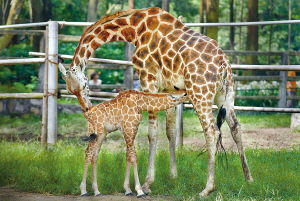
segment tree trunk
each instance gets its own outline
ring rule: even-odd
[[[239,38],[238,47],[238,51],[242,50],[241,49],[241,42],[242,28],[241,30],[242,26],[239,26]],[[241,5],[241,9],[240,22],[244,21],[243,20],[243,12],[244,4],[244,0],[242,0]],[[238,60],[237,63],[240,64],[240,56],[238,56]],[[238,69],[236,72],[237,72],[237,75],[239,75],[238,73]]]
[[[200,23],[204,23],[204,12],[205,4],[205,0],[200,0],[199,12],[200,14]],[[200,33],[204,34],[204,27],[200,27]]]
[[[169,12],[169,0],[162,0],[162,9],[168,12]]]
[[[249,51],[258,51],[258,26],[248,26],[247,29],[247,33],[246,50]],[[248,3],[248,21],[250,22],[254,21],[258,21],[258,0],[249,0]],[[248,55],[247,57],[246,55],[245,62],[247,64],[258,64],[258,60],[256,55]],[[248,71],[243,71],[243,76],[255,74],[254,73],[252,70],[246,70]]]
[[[8,17],[9,11],[11,6],[10,4],[10,0],[0,0],[0,23],[1,25],[5,25]]]
[[[43,2],[43,21],[49,21],[51,19],[52,15],[52,5],[51,0],[42,0]]]
[[[235,30],[234,26],[231,26],[230,29],[230,50],[234,50],[234,38]],[[234,0],[230,0],[230,22],[234,22]],[[234,56],[232,56],[232,63],[236,63],[236,57]]]
[[[11,3],[11,5],[9,15],[7,20],[6,25],[9,25],[14,24],[18,17],[20,13],[24,0],[12,0]],[[7,34],[0,37],[0,55],[2,55],[4,49],[7,47],[14,35]]]
[[[271,51],[272,38],[272,34],[273,30],[272,29],[272,25],[270,25],[270,29],[269,42],[269,51]],[[271,7],[270,12],[270,21],[273,21],[273,0],[270,0]],[[268,59],[268,63],[270,66],[271,61],[271,57],[269,54]]]
[[[30,14],[31,22],[40,22],[44,21],[41,8],[42,8],[42,4],[41,0],[29,0]],[[40,43],[41,37],[39,36],[33,36],[33,51],[35,52],[39,52],[40,50]],[[41,29],[38,27],[34,27],[35,30]]]
[[[206,3],[206,22],[208,23],[219,22],[219,0],[207,0]],[[218,38],[218,28],[217,26],[215,27],[208,27],[207,30],[207,36],[213,39],[217,40]]]
[[[99,1],[97,0],[89,0],[87,16],[87,21],[89,22],[93,22],[97,21],[97,9]],[[89,80],[90,78],[92,73],[96,71],[93,69],[87,69],[87,76]],[[93,52],[91,56],[92,57],[96,57],[96,52]],[[86,26],[85,30],[87,28]]]
[[[89,0],[88,8],[87,17],[87,21],[90,22],[95,22],[97,19],[97,14],[98,0]]]

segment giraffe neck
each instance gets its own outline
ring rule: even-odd
[[[101,19],[87,29],[82,36],[80,41],[76,49],[72,62],[71,67],[80,65],[81,64],[86,65],[88,59],[95,50],[101,46],[109,42],[118,41],[126,41],[135,44],[137,40],[136,39],[139,31],[137,26],[141,20],[145,17],[146,14],[139,12],[145,10],[141,9],[139,10],[129,10],[117,13],[113,15],[108,16]]]
[[[89,99],[87,95],[83,95],[79,93],[80,94],[75,94],[81,106],[82,111],[85,112],[89,110],[92,106],[92,104]],[[82,91],[81,93],[83,93]]]
[[[151,112],[165,110],[174,107],[183,101],[181,100],[175,101],[170,98],[165,94],[150,94],[144,95],[140,94],[142,95],[138,95],[138,99],[137,103],[140,111],[149,111]]]

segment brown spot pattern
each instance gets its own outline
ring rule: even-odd
[[[104,25],[104,29],[108,29],[113,31],[117,31],[120,27],[117,25],[113,24],[109,23],[111,24],[106,24]]]
[[[115,22],[117,24],[120,26],[124,26],[129,24],[127,23],[126,19],[118,18],[120,19],[116,19]]]
[[[83,44],[89,43],[90,41],[94,39],[94,35],[90,35],[86,36],[83,40]]]
[[[142,59],[146,59],[145,58],[149,53],[147,46],[146,47],[140,48],[137,52],[137,56]]]
[[[84,56],[85,51],[85,47],[82,47],[79,52],[79,56],[82,57]]]
[[[174,25],[175,30],[176,29],[180,29],[184,26],[183,23],[182,23],[178,20],[177,19]]]
[[[170,59],[166,56],[165,56],[161,59],[163,59],[164,66],[168,68],[168,69],[172,71],[172,60]]]
[[[134,14],[133,14],[130,19],[130,21],[131,25],[136,26],[144,19],[146,15],[145,13],[138,12]]]
[[[146,30],[146,26],[144,21],[138,28],[137,31],[138,36],[139,36],[145,32]]]
[[[161,53],[163,56],[168,50],[168,48],[169,50],[171,46],[170,43],[169,44],[165,38],[163,38],[160,43],[160,47]]]
[[[212,56],[209,55],[205,53],[203,53],[202,52],[201,57],[204,61],[204,62],[209,63],[212,61]]]
[[[171,25],[165,24],[161,24],[159,28],[159,30],[163,35],[164,36],[165,36],[173,30],[173,26]]]
[[[164,21],[169,23],[173,23],[174,19],[175,18],[171,15],[167,13],[166,14],[162,14],[160,17],[161,21]]]
[[[179,40],[173,44],[173,48],[176,52],[186,43],[184,41],[180,40]]]
[[[151,17],[149,17],[146,22],[147,24],[148,29],[153,30],[157,28],[159,24],[158,18],[155,16]]]
[[[99,33],[98,38],[103,41],[106,42],[106,41],[110,34],[106,31],[101,31],[103,32]]]
[[[142,35],[141,40],[141,44],[144,45],[142,44],[147,44],[149,41],[151,37],[151,33],[150,32],[146,32],[146,33]]]
[[[97,43],[95,40],[93,42],[92,40],[91,47],[94,51],[101,45],[98,43]]]
[[[101,29],[100,25],[99,27],[98,27],[94,30],[94,34],[96,34],[100,33]]]
[[[135,39],[135,30],[133,28],[129,27],[128,28],[124,28],[121,32],[124,37],[125,37],[126,41],[131,42]]]
[[[203,52],[204,49],[207,44],[206,42],[198,42],[195,47],[195,49],[199,51],[199,52]]]
[[[150,46],[150,50],[151,52],[157,48],[158,46],[158,44],[160,40],[161,36],[160,37],[159,33],[156,32],[153,36],[149,46]]]
[[[173,64],[173,71],[176,72],[177,72],[180,66],[181,62],[182,62],[180,57],[179,54],[177,54],[174,59]]]
[[[159,12],[159,8],[153,7],[148,10],[148,14],[151,15],[158,14]]]
[[[172,58],[174,57],[176,53],[172,50],[170,49],[168,52],[168,56]]]

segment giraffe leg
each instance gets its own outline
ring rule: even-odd
[[[135,150],[134,143],[135,137],[137,133],[139,124],[142,119],[142,115],[138,115],[139,120],[138,123],[130,122],[123,123],[123,134],[127,145],[126,160],[127,164],[126,169],[126,176],[128,179],[128,183],[125,182],[124,185],[127,194],[127,189],[129,193],[133,194],[132,193],[130,189],[129,181],[130,167],[130,163],[132,164],[134,173],[135,181],[135,189],[137,192],[137,196],[140,197],[145,197],[145,195],[142,189],[139,179],[137,165],[137,155]],[[126,183],[127,186],[125,186]]]
[[[177,131],[176,124],[176,119],[175,108],[171,108],[167,110],[166,111],[166,133],[169,141],[170,155],[170,165],[171,175],[173,178],[177,177],[176,160],[176,155],[175,151],[176,145],[176,135]]]
[[[153,182],[154,182],[155,170],[155,160],[156,148],[158,133],[158,121],[157,116],[158,118],[158,112],[148,112],[149,118],[149,133],[148,137],[149,141],[149,156],[148,169],[146,177],[145,182],[142,187],[143,190],[145,194],[147,194],[151,193],[150,187]]]
[[[89,164],[91,160],[90,151],[91,147],[90,149],[90,142],[86,150],[85,163],[83,178],[80,186],[81,192],[81,196],[88,196],[86,189],[86,181],[87,175]]]
[[[251,181],[253,181],[247,162],[242,142],[242,137],[241,126],[238,121],[235,114],[234,109],[234,94],[233,87],[229,87],[226,96],[226,98],[224,94],[217,94],[215,101],[217,105],[220,109],[221,106],[226,109],[226,121],[230,128],[231,132],[231,134],[237,146],[242,164],[244,175],[246,180]]]
[[[198,116],[202,126],[205,136],[208,155],[208,170],[207,181],[205,189],[200,193],[200,196],[206,196],[215,189],[215,161],[216,145],[219,134],[220,133],[216,125],[212,111],[212,101],[207,100],[206,102],[202,101],[194,102],[195,99],[192,99],[193,104]]]
[[[126,192],[125,193],[126,196],[133,196],[133,194],[130,188],[130,175],[131,163],[128,151],[128,147],[127,149],[126,156],[126,171],[124,184],[124,188]]]
[[[93,179],[92,184],[92,188],[94,191],[95,196],[99,196],[103,195],[99,192],[98,188],[97,179],[97,166],[98,156],[103,142],[106,136],[106,132],[103,132],[102,134],[97,137],[95,141],[96,141],[96,147],[93,154],[92,161],[92,171],[93,175],[92,177]]]

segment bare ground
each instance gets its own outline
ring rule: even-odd
[[[243,138],[243,144],[245,148],[271,148],[280,149],[285,148],[289,149],[295,146],[300,146],[300,132],[294,133],[288,128],[264,128],[260,129],[243,130],[242,140]],[[238,151],[229,131],[230,130],[224,130],[222,136],[223,146],[228,150]],[[192,138],[184,138],[184,144],[196,147],[201,147],[205,145],[205,141],[204,137],[199,139],[199,138],[194,137]]]
[[[10,187],[4,186],[0,186],[0,200],[3,201],[41,201],[39,200],[46,201],[54,201],[52,200],[59,201],[95,201],[126,201],[157,200],[170,200],[170,198],[166,197],[157,197],[147,196],[147,198],[138,198],[135,196],[125,196],[121,194],[111,195],[104,195],[100,197],[94,196],[84,197],[68,195],[62,196],[58,196],[34,193],[28,193],[22,192]]]

